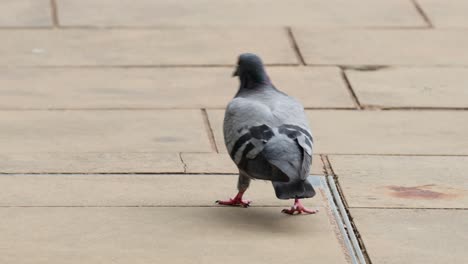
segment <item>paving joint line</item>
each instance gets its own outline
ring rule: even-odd
[[[184,160],[182,154],[182,152],[179,152],[179,157],[181,162],[183,166],[184,172],[184,174],[187,173],[187,165]]]
[[[181,172],[0,172],[0,175],[16,175],[19,177],[30,175],[41,175],[45,176],[52,175],[75,175],[77,176],[90,175],[145,175],[149,176],[156,175],[174,175],[185,176],[206,175],[217,175],[234,176],[238,176],[238,173],[227,173],[223,172],[215,173],[211,172],[195,173],[189,172],[191,173],[185,172],[187,173]]]
[[[353,101],[356,106],[358,110],[362,110],[363,108],[354,90],[353,89],[351,84],[347,76],[344,68],[342,67],[340,67],[340,73],[343,80],[347,89],[351,96]]]
[[[174,205],[0,205],[0,208],[197,208],[201,207],[206,208],[226,208],[228,209],[233,207],[228,207],[221,205],[216,205],[214,202],[213,205],[182,205],[178,204]],[[281,205],[251,205],[248,207],[261,208],[285,208]],[[238,207],[241,210],[246,208]]]
[[[353,111],[358,110],[354,107],[304,107],[304,110],[355,110]]]
[[[323,158],[325,164],[326,164],[329,174],[326,175],[328,176],[332,176],[335,181],[335,185],[336,185],[341,198],[347,210],[349,207],[348,203],[345,197],[339,182],[338,180],[338,176],[335,172],[333,168],[330,160],[327,154],[325,154],[320,156],[324,157]]]
[[[206,132],[207,132],[210,143],[213,150],[217,153],[219,153],[219,151],[216,142],[213,130],[207,113],[206,108],[202,108],[201,110],[204,122]]]
[[[105,65],[107,64],[100,65],[80,64],[70,65],[65,64],[49,65],[17,65],[13,66],[5,65],[0,65],[0,68],[16,68],[14,69],[22,68],[45,69],[68,69],[72,68],[81,69],[121,69],[138,68],[136,69],[145,68],[153,69],[164,68],[233,68],[237,65],[233,64],[225,63],[227,64],[123,64]],[[264,65],[268,67],[296,67],[299,65],[295,63],[265,63]],[[332,65],[328,67],[332,67]]]
[[[23,30],[49,30],[54,29],[52,15],[52,11],[50,11],[51,17],[51,22],[52,22],[50,26],[0,26],[0,31],[13,31],[18,30],[16,31]]]
[[[324,155],[341,156],[393,156],[414,157],[464,157],[468,156],[468,154],[404,154],[384,153],[323,153]]]
[[[326,176],[333,176],[334,174],[333,170],[331,166],[327,155],[325,154],[319,154],[320,157],[322,161],[323,167],[323,172],[324,172]]]
[[[361,104],[362,110],[375,111],[422,111],[420,112],[427,111],[467,111],[468,107],[419,107],[405,106],[399,107],[374,105],[369,105]]]
[[[422,18],[427,25],[427,28],[432,29],[434,28],[432,21],[430,20],[428,15],[427,14],[418,2],[417,0],[411,0],[412,3],[418,13]]]
[[[296,38],[295,38],[291,27],[289,26],[287,27],[286,28],[287,34],[290,42],[297,58],[301,66],[303,66],[307,65],[305,60],[301,52],[298,44]]]
[[[59,28],[59,24],[58,11],[57,4],[56,0],[50,0],[51,17],[53,25],[54,30],[55,29]]]
[[[66,107],[68,108],[60,107],[48,107],[40,108],[42,107],[32,108],[4,108],[0,107],[0,111],[137,111],[160,110],[199,110],[199,107],[138,107],[130,107],[127,106],[123,107],[88,107],[84,108],[78,107]],[[304,110],[356,110],[356,108],[350,107],[305,107]],[[225,110],[225,107],[210,107],[206,109],[213,110]]]
[[[4,108],[0,107],[0,111],[160,111],[183,110],[197,110],[201,108],[195,107],[134,107],[130,107],[126,106],[124,107],[88,107],[84,108],[80,107],[48,107],[40,108],[42,107],[30,108]],[[305,110],[310,110],[349,111],[422,111],[420,112],[429,111],[468,111],[468,107],[383,107],[371,105],[361,105],[362,109],[358,109],[355,107],[304,107]],[[215,110],[224,110],[226,107],[210,107],[206,109]]]
[[[434,110],[441,111],[464,111],[468,110],[468,107],[380,107],[379,106],[380,110],[387,111],[397,110],[416,111],[430,111]]]
[[[382,207],[360,206],[353,206],[348,208],[353,209],[372,209],[383,210],[387,209],[392,210],[458,210],[462,211],[464,210],[468,210],[468,208],[458,207],[451,208],[445,207],[447,208],[428,207],[427,208],[425,207]]]
[[[399,68],[417,68],[415,69],[424,68],[464,68],[468,68],[468,64],[452,65],[454,64],[383,64],[385,65],[379,64],[342,64],[313,63],[305,65],[308,67],[335,67],[342,68],[346,70],[369,71],[386,69]]]
[[[340,184],[339,181],[338,176],[335,172],[331,163],[327,155],[321,155],[322,158],[327,167],[328,172],[332,174],[326,176],[328,177],[332,177],[333,181],[338,193],[339,197],[336,198],[340,199],[343,203],[345,212],[353,230],[352,231],[355,235],[360,248],[363,255],[365,259],[366,263],[372,264],[372,262],[369,255],[361,235],[358,229],[350,212],[348,202],[347,202]]]
[[[348,263],[352,263],[354,264],[358,263],[356,251],[353,245],[350,237],[347,231],[341,214],[337,205],[336,199],[331,190],[330,185],[326,177],[321,181],[322,188],[318,189],[321,194],[328,201],[324,207],[328,210],[325,210],[329,218],[329,222],[334,228],[335,234],[343,250]]]
[[[225,30],[230,28],[230,26],[224,26],[220,27],[212,26],[204,27],[200,26],[182,25],[177,26],[169,25],[138,25],[134,26],[124,25],[86,25],[61,25],[60,28],[62,30],[186,30],[215,29]],[[415,30],[430,29],[428,25],[414,26],[370,26],[342,26],[338,28],[341,30]],[[4,29],[9,30],[26,30],[38,28],[39,27],[25,26],[0,26],[0,30]],[[463,30],[468,29],[466,26],[460,26],[456,27],[452,27],[440,28],[441,29],[459,29]],[[239,29],[239,30],[251,28],[247,25],[244,26],[238,26],[233,29]],[[279,27],[273,28],[278,29]]]
[[[137,69],[142,68],[154,69],[165,68],[232,68],[236,66],[233,64],[145,64],[141,65],[137,64],[95,65],[88,65],[83,65],[6,65],[0,65],[0,68],[12,68],[16,69],[21,68],[44,69],[61,69],[65,68],[88,69],[124,69],[133,68]],[[385,69],[404,68],[443,68],[448,69],[455,68],[459,68],[463,69],[468,68],[468,65],[449,65],[445,64],[425,65],[411,65],[403,64],[381,65],[374,65],[358,64],[354,65],[332,64],[314,64],[300,65],[296,63],[264,63],[265,66],[270,67],[280,67],[297,68],[298,66],[302,66],[310,68],[340,68],[345,70],[366,71],[376,71]],[[45,28],[39,28],[39,27],[34,30],[40,30]],[[45,29],[51,29],[49,27]]]
[[[339,65],[340,68],[342,68],[342,70],[346,70],[363,71],[377,71],[383,69],[391,68],[391,66],[387,65]]]

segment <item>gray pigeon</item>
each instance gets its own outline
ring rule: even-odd
[[[272,182],[276,195],[280,199],[296,199],[293,207],[281,211],[288,214],[301,213],[314,214],[318,211],[305,208],[298,199],[314,197],[315,193],[314,189],[307,179],[310,170],[313,141],[303,107],[298,101],[275,88],[266,73],[261,59],[253,54],[246,53],[239,56],[238,64],[233,76],[238,76],[240,80],[240,87],[237,93],[227,106],[224,121],[224,138],[227,149],[232,159],[239,169],[238,188],[239,193],[235,197],[225,201],[216,201],[222,205],[228,205],[248,207],[251,201],[243,200],[242,196],[249,186],[251,179],[267,180]]]

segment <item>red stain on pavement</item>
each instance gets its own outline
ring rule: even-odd
[[[445,193],[438,190],[433,190],[436,185],[434,184],[427,184],[429,185],[415,186],[411,187],[399,186],[391,185],[393,186],[386,186],[386,188],[392,191],[389,195],[400,198],[413,199],[425,199],[429,200],[440,199],[449,199],[458,196],[457,194],[449,193]]]

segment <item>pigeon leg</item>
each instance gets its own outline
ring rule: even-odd
[[[229,200],[222,201],[221,199],[215,202],[221,205],[238,206],[246,207],[249,207],[251,202],[250,200],[243,200],[242,197],[244,193],[244,192],[239,191],[239,192],[234,198],[230,198]]]
[[[296,211],[298,215],[303,213],[306,214],[314,214],[318,212],[320,210],[316,209],[311,209],[305,208],[302,204],[299,199],[296,198],[293,206],[289,209],[283,209],[282,212],[287,214],[294,215]]]
[[[251,202],[250,200],[244,200],[242,199],[243,195],[248,188],[251,180],[250,177],[241,171],[240,171],[238,179],[238,182],[237,187],[239,191],[238,193],[235,197],[225,201],[223,201],[219,200],[215,202],[221,205],[249,207]]]

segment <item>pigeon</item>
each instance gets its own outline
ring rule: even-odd
[[[228,153],[239,169],[238,185],[238,193],[235,197],[224,201],[220,200],[215,202],[221,205],[239,206],[248,207],[252,201],[243,199],[243,194],[248,188],[252,179],[271,181],[277,198],[282,199],[295,199],[294,204],[291,208],[282,210],[285,214],[314,214],[319,210],[305,208],[302,204],[300,199],[314,197],[315,191],[308,179],[312,158],[313,139],[303,107],[298,101],[277,89],[272,83],[266,72],[262,61],[259,56],[249,53],[239,55],[237,66],[233,76],[237,76],[240,81],[240,87],[235,96],[228,104],[225,114],[223,128],[225,143]]]

